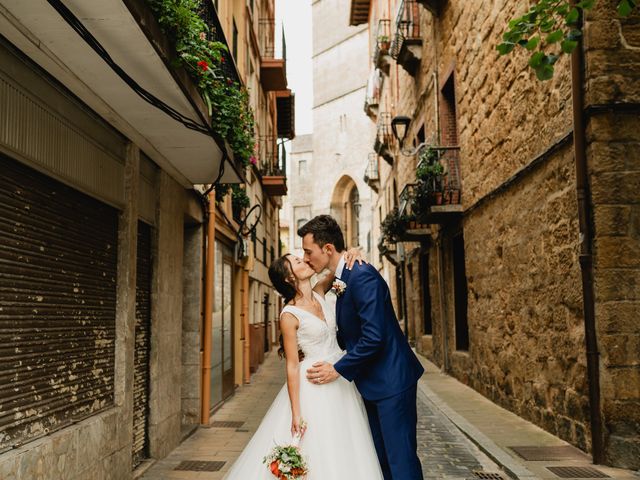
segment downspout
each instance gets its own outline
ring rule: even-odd
[[[201,424],[206,425],[209,423],[210,410],[211,374],[212,323],[213,305],[214,272],[215,252],[215,189],[208,194],[208,214],[206,244],[205,277],[205,283],[204,287],[205,295],[204,317],[202,337],[203,350],[202,361],[202,376],[201,380],[202,390],[201,419]]]
[[[588,388],[593,462],[597,464],[602,464],[604,460],[603,436],[600,395],[599,357],[596,326],[593,275],[593,256],[592,252],[593,236],[591,225],[592,218],[591,203],[591,196],[589,188],[586,149],[586,137],[584,107],[584,54],[582,36],[578,40],[578,45],[571,54],[571,66],[573,121],[573,131],[576,177],[576,183],[580,237],[580,253],[579,258],[582,282],[585,337],[587,361]],[[581,17],[581,26],[584,32],[584,23]]]
[[[242,304],[243,326],[244,337],[243,354],[243,377],[244,383],[250,383],[250,336],[249,313],[249,271],[243,268],[242,273]]]
[[[445,288],[444,263],[444,248],[442,240],[442,232],[440,231],[436,242],[436,246],[438,254],[439,298],[441,323],[442,328],[443,348],[443,369],[444,373],[449,373],[448,334],[448,327],[446,307]]]

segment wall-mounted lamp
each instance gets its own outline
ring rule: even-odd
[[[408,132],[410,123],[411,123],[411,118],[406,116],[395,116],[391,122],[391,126],[394,136],[398,140],[400,148],[402,154],[406,156],[413,156],[423,148],[427,144],[423,142],[412,150],[407,149],[403,149],[403,144]]]
[[[406,116],[395,116],[391,122],[391,126],[393,133],[401,148],[408,132],[409,126],[411,122],[410,118]]]

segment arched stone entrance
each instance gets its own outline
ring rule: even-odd
[[[337,220],[343,231],[347,248],[359,245],[360,225],[360,207],[361,209],[360,197],[357,186],[353,178],[347,175],[343,175],[338,181],[335,186],[331,202],[331,215]]]

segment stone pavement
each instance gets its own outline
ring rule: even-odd
[[[589,456],[533,424],[498,406],[474,390],[440,371],[438,367],[419,356],[426,370],[418,385],[420,395],[430,400],[440,416],[445,417],[449,425],[453,425],[502,468],[504,478],[531,479],[556,479],[560,478],[548,469],[557,467],[589,468],[597,470],[591,476],[574,474],[563,478],[611,478],[621,480],[640,480],[638,472],[593,465]],[[525,460],[510,447],[528,447],[530,453],[540,453],[547,459]]]
[[[559,479],[546,468],[552,466],[591,466],[588,457],[580,452],[568,459],[558,462],[522,460],[508,446],[563,446],[567,444],[530,423],[495,405],[478,393],[449,376],[442,374],[436,366],[421,358],[427,370],[418,388],[418,446],[425,479],[434,480],[509,479]],[[274,398],[285,382],[284,363],[272,352],[252,379],[252,383],[237,389],[236,394],[213,415],[210,426],[199,429],[166,458],[155,463],[142,476],[142,480],[221,480],[256,430]],[[220,471],[175,470],[183,461],[216,462]],[[632,472],[597,466],[598,470],[611,478],[623,480],[639,480]],[[232,424],[221,422],[240,422]]]

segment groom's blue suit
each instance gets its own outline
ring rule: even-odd
[[[424,370],[414,354],[401,330],[393,309],[388,286],[377,270],[369,264],[360,265],[356,263],[351,270],[343,269],[339,279],[346,284],[346,290],[338,297],[336,309],[339,342],[347,351],[346,355],[333,366],[337,372],[347,380],[354,381],[365,402],[375,444],[385,480],[423,480],[421,466],[416,454],[416,393],[417,382]]]

